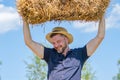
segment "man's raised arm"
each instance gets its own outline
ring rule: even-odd
[[[105,35],[105,20],[104,15],[101,20],[100,18],[99,25],[98,32],[96,37],[87,43],[87,55],[90,56],[92,55],[102,41]]]
[[[24,19],[23,22],[23,31],[25,44],[35,53],[38,57],[43,58],[44,54],[44,47],[40,44],[36,42],[33,41],[31,37],[29,26],[29,25]]]

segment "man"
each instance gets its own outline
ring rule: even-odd
[[[99,22],[99,26],[97,36],[93,39],[88,42],[84,47],[80,48],[71,49],[70,50],[69,45],[71,42],[72,44],[73,38],[71,34],[67,32],[67,30],[61,27],[55,27],[51,32],[46,35],[46,39],[53,45],[53,48],[48,48],[44,46],[43,45],[33,41],[31,37],[29,28],[29,24],[24,20],[24,25],[23,29],[24,35],[24,39],[27,46],[40,58],[46,61],[48,65],[48,80],[80,80],[81,78],[81,72],[84,62],[92,55],[99,45],[103,39],[105,34],[105,20],[103,16],[102,18]]]

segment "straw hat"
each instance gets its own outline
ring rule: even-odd
[[[51,43],[51,37],[49,37],[53,34],[61,34],[65,35],[68,39],[68,42],[69,44],[72,43],[73,39],[73,36],[69,33],[68,33],[66,29],[62,27],[56,27],[52,29],[52,32],[51,32],[46,35],[46,39]]]

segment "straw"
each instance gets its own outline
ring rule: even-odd
[[[16,3],[17,8],[18,12],[22,18],[26,19],[28,23],[33,24],[39,24],[43,23],[47,21],[60,21],[64,20],[71,21],[79,20],[88,22],[89,21],[98,21],[104,14],[110,2],[110,0],[17,0]]]

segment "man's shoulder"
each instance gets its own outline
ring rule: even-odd
[[[81,50],[85,48],[85,46],[83,47],[72,48],[71,51],[77,51]]]
[[[50,53],[55,52],[57,51],[54,49],[54,48],[44,47],[44,51],[47,52],[52,52]]]

